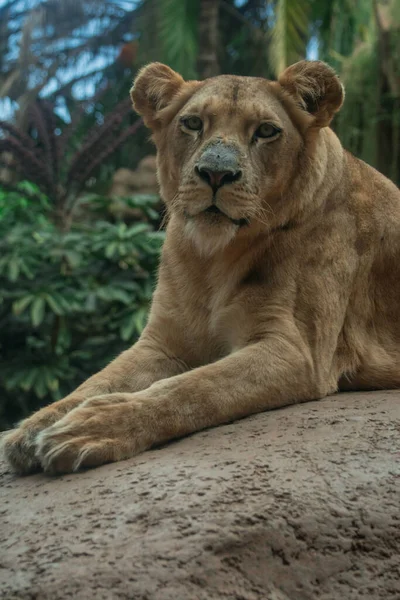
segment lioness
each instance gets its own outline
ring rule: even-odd
[[[268,409],[319,398],[343,389],[394,388],[400,385],[400,192],[389,180],[344,150],[329,125],[344,100],[343,88],[332,68],[321,62],[303,61],[288,68],[276,82],[258,78],[227,76],[188,82],[164,64],[153,63],[141,70],[131,91],[134,107],[151,130],[158,152],[158,171],[161,193],[167,207],[169,218],[157,285],[148,323],[138,343],[66,398],[37,412],[5,436],[5,455],[16,472],[29,472],[38,468],[53,474],[125,459],[165,441]]]

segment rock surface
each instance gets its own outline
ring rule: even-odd
[[[1,464],[0,519],[0,595],[1,599],[148,600],[305,600],[400,599],[400,392],[345,394],[251,417],[235,423],[203,432],[130,460],[74,475],[52,478],[39,474],[18,479]]]
[[[156,173],[157,169],[155,155],[148,155],[140,161],[135,171],[125,168],[119,168],[114,174],[109,194],[111,196],[129,196],[133,194],[157,194],[159,190]]]

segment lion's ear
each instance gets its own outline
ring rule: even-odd
[[[286,69],[278,79],[279,84],[296,99],[302,108],[315,117],[314,125],[320,127],[328,126],[334,115],[340,108],[344,99],[344,88],[334,70],[324,62],[303,60],[294,64]]]
[[[130,91],[134,109],[142,116],[146,125],[150,127],[154,124],[157,112],[166,107],[172,99],[179,91],[184,83],[183,79],[180,75],[164,64],[158,63],[151,63],[140,70]]]

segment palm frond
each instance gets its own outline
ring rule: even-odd
[[[304,0],[300,2],[297,0],[277,0],[275,7],[275,20],[271,35],[271,41],[269,51],[269,56],[272,68],[276,75],[280,74],[290,63],[305,55],[305,48],[309,30],[309,15],[311,7],[311,0]]]
[[[159,5],[159,30],[160,40],[163,47],[165,57],[168,64],[187,78],[195,78],[196,74],[195,68],[197,55],[197,28],[198,2],[195,0],[160,0]]]
[[[351,56],[342,57],[341,68],[341,76],[346,92],[346,100],[336,120],[336,129],[344,146],[355,154],[371,164],[377,164],[378,141],[377,130],[380,124],[379,107],[379,97],[377,85],[379,78],[379,64],[376,49],[376,43],[370,44],[363,42]]]
[[[199,0],[144,0],[139,10],[139,17],[137,25],[140,34],[139,59],[143,62],[154,60],[162,61],[180,73],[186,78],[191,79],[196,77],[196,64],[198,45],[197,41],[198,31],[198,20]]]

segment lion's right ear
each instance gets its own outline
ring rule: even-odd
[[[146,125],[151,128],[155,124],[156,114],[168,105],[172,99],[180,90],[184,83],[183,78],[177,73],[167,66],[163,64],[155,62],[148,65],[141,69],[138,74],[130,91],[134,109],[142,116]]]

